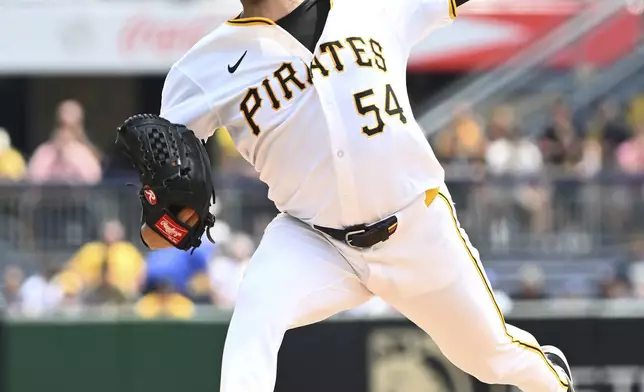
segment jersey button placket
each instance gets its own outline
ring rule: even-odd
[[[331,138],[336,139],[335,160],[337,171],[336,171],[339,194],[341,198],[344,213],[343,217],[353,224],[355,221],[356,217],[360,215],[360,208],[356,202],[356,187],[354,175],[354,169],[352,159],[350,152],[346,147],[347,142],[346,137],[346,130],[343,125],[339,120],[331,130]],[[336,114],[335,118],[340,119],[340,113],[335,105],[332,109]]]
[[[314,84],[327,122],[331,152],[335,157],[333,161],[335,168],[335,182],[337,185],[337,195],[339,198],[341,211],[338,211],[338,216],[343,225],[349,223],[355,223],[356,219],[360,214],[361,209],[355,199],[357,198],[356,187],[350,150],[347,150],[348,145],[346,124],[342,116],[343,111],[340,110],[335,99],[335,89],[330,78],[314,78]]]

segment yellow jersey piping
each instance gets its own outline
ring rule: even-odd
[[[451,19],[455,19],[457,16],[457,6],[455,0],[448,0],[449,14],[449,15]]]

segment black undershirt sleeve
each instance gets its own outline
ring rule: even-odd
[[[295,38],[312,52],[315,52],[315,47],[322,34],[331,7],[330,0],[306,0],[288,15],[278,20],[276,23],[288,32]]]
[[[457,7],[462,5],[468,2],[470,0],[455,0]]]

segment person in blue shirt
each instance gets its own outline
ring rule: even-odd
[[[146,287],[144,292],[148,293],[153,291],[161,282],[170,282],[175,290],[198,303],[211,303],[211,290],[207,272],[209,260],[217,248],[214,244],[204,242],[193,254],[174,248],[169,248],[150,252],[147,256],[147,264]]]

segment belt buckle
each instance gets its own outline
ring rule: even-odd
[[[360,247],[353,245],[351,240],[349,237],[356,234],[362,234],[367,232],[367,230],[365,229],[359,229],[361,230],[356,230],[347,232],[345,235],[345,243],[351,247],[357,249],[361,249]]]

